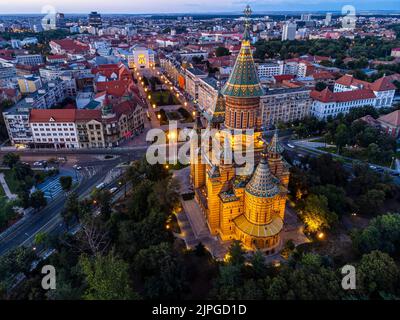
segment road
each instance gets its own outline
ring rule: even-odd
[[[334,157],[341,157],[334,154],[313,148],[307,148],[297,145],[295,141],[291,141],[289,136],[285,136],[280,139],[282,145],[292,159],[295,160],[300,161],[302,157],[309,156],[313,157],[317,157],[323,154],[330,154]],[[368,164],[372,167],[381,168],[382,172],[386,172],[390,175],[396,171],[388,168],[370,164]],[[343,163],[343,167],[351,173],[353,169],[353,164],[350,162]],[[391,176],[395,184],[400,185],[400,176]],[[292,145],[295,148],[289,148],[288,143]],[[357,161],[356,159],[346,158],[346,160],[352,160]]]
[[[36,235],[40,232],[48,233],[63,232],[61,213],[68,195],[63,193],[50,202],[46,207],[39,211],[29,215],[25,218],[23,222],[14,227],[11,227],[9,231],[4,233],[0,239],[0,256],[12,249],[19,246],[31,246]],[[121,156],[113,160],[109,160],[105,161],[100,159],[89,163],[98,166],[97,174],[83,177],[79,184],[74,191],[82,198],[88,195],[93,190],[95,186],[102,182],[110,171],[118,165],[127,161],[136,160],[142,158],[143,152],[137,152],[129,155]]]

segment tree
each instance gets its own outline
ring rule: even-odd
[[[230,52],[228,48],[219,46],[219,47],[216,48],[215,53],[216,57],[219,57],[226,56],[230,55]]]
[[[46,206],[47,204],[47,200],[44,195],[43,191],[39,190],[37,190],[30,195],[30,205],[36,210],[37,210]]]
[[[206,248],[205,247],[202,243],[203,242],[199,242],[195,247],[194,253],[195,251],[196,256],[203,257],[201,256],[205,256],[206,252]]]
[[[130,282],[128,271],[128,265],[124,260],[119,259],[112,251],[105,256],[98,255],[92,258],[82,255],[79,262],[86,280],[87,288],[84,295],[84,299],[89,300],[121,300],[138,299],[139,297],[137,293],[133,292],[129,284]]]
[[[241,242],[237,240],[234,240],[230,246],[227,256],[227,262],[232,265],[238,266],[242,266],[243,265],[245,261],[244,252]]]
[[[266,274],[265,256],[264,255],[261,251],[257,250],[251,258],[250,261],[252,268],[253,275],[255,279],[260,279],[265,278]]]
[[[135,270],[142,280],[144,284],[144,294],[147,299],[179,299],[184,289],[184,284],[182,263],[175,254],[170,244],[164,242],[149,247],[138,252],[134,259]]]
[[[100,213],[103,220],[103,221],[107,221],[110,217],[112,212],[111,202],[112,198],[112,195],[109,190],[98,190],[96,189],[92,196],[93,203],[94,203],[100,207]]]
[[[301,217],[306,225],[307,230],[312,233],[314,233],[326,228],[330,228],[337,220],[337,215],[329,210],[328,205],[328,201],[326,197],[322,195],[317,195],[311,194],[306,198],[305,203],[304,209],[302,210]]]
[[[3,160],[3,164],[7,166],[11,169],[13,168],[15,164],[17,164],[20,160],[20,156],[18,154],[14,153],[8,153],[4,155]]]
[[[17,217],[17,213],[15,209],[13,208],[18,204],[14,201],[10,201],[5,197],[0,197],[0,230],[6,227],[7,226],[9,222]]]
[[[400,214],[396,213],[389,213],[372,219],[369,225],[365,229],[352,233],[353,246],[361,253],[368,253],[374,250],[378,250],[386,253],[393,254],[400,250]]]
[[[73,191],[68,197],[65,203],[64,208],[61,213],[62,216],[65,224],[66,224],[67,228],[73,220],[76,219],[79,221],[79,212],[80,214],[79,202],[77,194]]]
[[[48,234],[44,232],[40,232],[36,234],[34,240],[35,245],[39,245],[46,244],[49,239]]]
[[[60,184],[61,186],[64,191],[69,191],[71,189],[72,185],[72,177],[70,176],[62,176],[59,178]]]
[[[341,124],[337,127],[335,135],[335,142],[337,147],[338,153],[340,153],[342,149],[348,142],[348,130],[345,124]]]
[[[371,253],[363,255],[357,269],[357,282],[356,280],[357,288],[357,292],[367,296],[372,299],[377,298],[381,292],[394,294],[398,293],[400,272],[395,262],[388,254],[377,251],[372,251]]]
[[[32,263],[35,258],[35,254],[30,248],[24,247],[18,247],[9,251],[0,257],[0,291],[2,287],[4,290],[13,284],[13,279],[17,274],[22,273],[26,275],[29,273]]]
[[[314,187],[312,190],[313,193],[325,196],[327,198],[329,210],[339,215],[342,215],[347,212],[348,202],[348,198],[346,197],[346,193],[344,189],[331,184],[326,184],[328,185]]]
[[[357,205],[358,207],[360,212],[366,214],[378,214],[381,209],[385,199],[385,192],[381,190],[380,190],[373,189],[369,190],[358,198]]]
[[[266,291],[267,299],[278,300],[286,299],[295,300],[339,300],[343,295],[343,290],[340,285],[340,280],[337,274],[330,268],[324,265],[322,257],[315,254],[309,253],[307,254],[302,254],[294,265],[289,264],[282,266],[279,274],[271,279],[266,278]]]

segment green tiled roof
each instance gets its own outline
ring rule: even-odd
[[[275,131],[270,143],[267,148],[268,152],[268,153],[273,154],[280,155],[284,150],[279,141],[278,134],[278,133],[279,132]]]
[[[275,196],[280,193],[279,186],[279,181],[274,177],[270,171],[266,158],[266,154],[263,152],[261,161],[258,164],[250,181],[247,185],[245,191],[257,197],[264,198],[271,198]]]
[[[225,100],[222,94],[219,91],[217,100],[213,110],[211,114],[204,111],[204,115],[209,122],[212,123],[223,123],[225,119]]]
[[[256,67],[252,55],[250,41],[244,40],[238,57],[236,61],[233,69],[229,79],[221,92],[226,96],[234,97],[238,98],[257,97],[263,96],[264,92],[260,84],[260,83]]]

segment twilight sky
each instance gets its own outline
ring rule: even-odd
[[[340,0],[18,0],[14,2],[7,0],[0,0],[0,14],[5,13],[41,13],[44,7],[49,5],[54,7],[58,12],[69,13],[85,13],[96,10],[102,13],[191,13],[218,12],[230,12],[241,11],[246,4],[251,4],[254,11],[289,11],[293,10],[304,11],[327,10],[340,11],[343,6],[349,4],[354,5],[357,10],[400,10],[400,0],[350,0],[346,1]]]

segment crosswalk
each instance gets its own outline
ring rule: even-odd
[[[41,190],[44,194],[45,198],[49,199],[53,199],[58,196],[61,192],[63,192],[59,179],[60,176],[56,176],[45,182],[37,186],[37,189]],[[73,178],[73,183],[76,181],[74,177]]]

